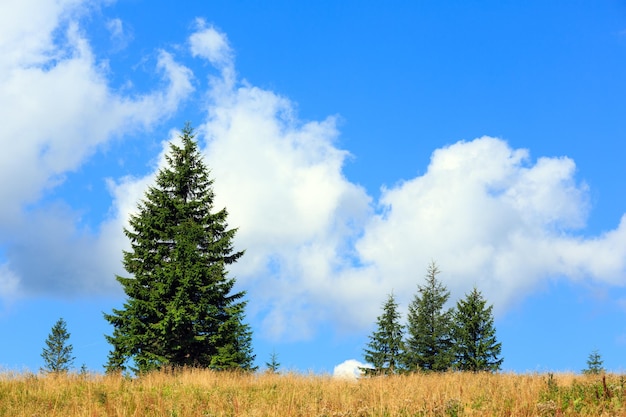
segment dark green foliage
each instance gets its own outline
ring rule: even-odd
[[[134,370],[142,372],[167,366],[195,366],[216,369],[252,369],[251,330],[243,322],[245,305],[244,292],[231,292],[236,280],[227,276],[226,266],[235,263],[244,253],[234,251],[232,244],[236,229],[228,229],[226,208],[213,213],[213,181],[197,147],[192,128],[187,124],[180,135],[181,145],[170,144],[170,151],[166,158],[167,166],[161,169],[156,178],[156,184],[147,191],[144,198],[138,205],[138,213],[130,216],[130,227],[124,231],[131,244],[131,250],[123,253],[123,265],[131,277],[117,277],[127,296],[124,307],[104,316],[114,327],[113,335],[105,337],[113,346],[106,367],[108,371],[120,371],[126,369],[129,361],[134,362]]]
[[[594,350],[589,356],[587,362],[587,368],[582,371],[583,373],[588,374],[599,374],[605,372],[603,365],[603,361],[600,354],[598,350]]]
[[[446,287],[436,278],[440,272],[436,265],[434,261],[428,267],[425,285],[418,285],[418,291],[408,309],[407,339],[404,346],[406,350],[404,360],[405,367],[410,370],[441,371],[446,371],[452,366],[453,358],[451,332],[453,311],[449,309],[444,311],[444,305],[448,301],[450,294]]]
[[[275,351],[274,350],[270,356],[270,361],[265,363],[266,368],[267,366],[267,371],[271,373],[277,373],[280,366],[280,364],[278,361],[278,357]]]
[[[44,360],[44,367],[41,369],[46,372],[67,372],[71,367],[75,358],[72,356],[73,348],[72,344],[66,344],[70,336],[66,328],[66,322],[61,317],[52,328],[50,333],[46,341],[46,346],[41,355]]]
[[[399,323],[400,315],[398,311],[398,305],[395,300],[394,295],[390,294],[383,306],[383,312],[377,319],[377,328],[369,338],[370,340],[364,352],[365,361],[373,365],[373,369],[367,368],[362,369],[366,374],[371,375],[391,374],[398,373],[401,369],[401,360],[403,353],[403,338],[404,326]]]
[[[481,371],[498,371],[504,359],[499,358],[501,351],[501,343],[497,342],[492,312],[493,306],[486,306],[486,301],[475,286],[472,291],[462,300],[458,301],[456,309],[453,336],[455,346],[456,366],[459,370],[476,372]]]

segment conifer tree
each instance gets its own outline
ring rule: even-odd
[[[503,361],[500,357],[502,343],[497,342],[492,311],[494,306],[486,306],[486,301],[479,290],[475,287],[464,299],[457,301],[454,324],[453,337],[455,346],[456,366],[459,370],[476,372],[483,371],[498,371]]]
[[[373,368],[361,368],[366,375],[392,374],[397,373],[401,370],[401,358],[403,354],[403,337],[404,327],[400,322],[400,315],[394,295],[390,294],[387,300],[383,305],[383,312],[377,319],[377,328],[369,338],[370,340],[364,352],[365,361],[373,365]]]
[[[600,354],[598,350],[594,350],[589,354],[587,362],[587,368],[582,371],[585,374],[599,374],[605,372],[603,365],[603,361]]]
[[[265,365],[267,368],[267,372],[270,373],[277,373],[281,364],[278,361],[278,356],[275,351],[272,351],[269,362],[266,362]]]
[[[69,371],[75,358],[72,356],[73,346],[67,343],[70,337],[70,333],[66,330],[66,322],[61,317],[52,328],[50,333],[46,341],[46,346],[41,355],[44,360],[44,367],[41,369],[46,372],[52,372],[56,373]]]
[[[149,188],[138,207],[138,213],[130,215],[129,226],[124,231],[131,244],[131,250],[123,252],[123,264],[130,277],[117,277],[127,296],[125,305],[104,316],[114,328],[112,335],[105,337],[113,345],[106,367],[107,371],[119,371],[129,368],[141,372],[168,366],[193,366],[217,369],[252,369],[251,329],[243,322],[245,305],[244,292],[233,292],[235,279],[227,276],[226,266],[234,263],[243,255],[243,251],[234,251],[232,243],[236,230],[227,228],[227,209],[213,210],[214,193],[212,180],[194,139],[193,130],[188,123],[180,134],[180,144],[171,143],[165,166],[158,172],[155,185]]]
[[[434,260],[428,267],[425,285],[418,285],[418,292],[409,306],[407,320],[407,339],[405,343],[405,351],[404,361],[405,367],[410,370],[441,371],[446,371],[452,366],[453,358],[451,333],[452,329],[452,309],[444,310],[444,305],[448,301],[450,294],[446,287],[436,278],[440,272]]]

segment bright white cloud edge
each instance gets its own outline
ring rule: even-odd
[[[349,359],[335,366],[333,370],[333,377],[340,379],[355,380],[363,375],[362,368],[371,368],[371,365],[366,364],[354,359]]]

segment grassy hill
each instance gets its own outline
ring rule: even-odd
[[[114,416],[166,416],[170,417],[219,416],[337,416],[579,416],[626,415],[625,393],[626,378],[620,375],[528,374],[482,374],[462,373],[424,374],[344,380],[321,376],[292,374],[249,374],[221,373],[191,369],[177,372],[157,372],[134,378],[112,375],[68,375],[0,374],[0,416],[23,417]]]

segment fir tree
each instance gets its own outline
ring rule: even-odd
[[[194,139],[193,129],[187,124],[180,134],[180,145],[170,143],[170,152],[166,156],[167,165],[158,172],[155,185],[149,188],[144,198],[138,205],[138,213],[130,216],[130,227],[124,230],[131,243],[131,250],[123,252],[123,264],[130,277],[117,277],[127,296],[124,307],[104,316],[114,327],[113,334],[105,337],[113,345],[106,367],[108,371],[121,371],[134,364],[133,370],[142,372],[167,366],[195,366],[216,369],[252,369],[251,332],[249,326],[243,323],[245,305],[244,292],[232,292],[236,280],[227,276],[226,266],[235,263],[244,253],[240,251],[234,251],[232,243],[236,229],[228,229],[226,209],[213,212],[214,193],[212,180]]]
[[[365,361],[373,365],[373,368],[363,368],[362,371],[367,375],[394,374],[400,371],[401,358],[403,354],[403,338],[404,326],[399,323],[400,315],[398,311],[398,305],[393,294],[389,294],[387,301],[383,305],[383,312],[377,319],[377,328],[369,338],[370,340],[364,352]]]
[[[267,366],[267,371],[270,373],[277,373],[280,366],[280,364],[278,361],[278,357],[275,351],[274,350],[270,356],[270,361],[265,363],[266,368]]]
[[[453,334],[455,346],[456,366],[459,370],[476,372],[481,371],[498,371],[504,359],[499,358],[501,351],[501,343],[497,342],[492,312],[493,306],[486,306],[486,301],[475,286],[472,291],[462,300],[457,301]]]
[[[410,370],[445,371],[452,367],[453,358],[451,334],[452,316],[452,309],[444,310],[444,305],[448,301],[450,294],[446,287],[436,278],[440,271],[434,261],[428,267],[425,285],[418,285],[418,292],[409,306],[407,320],[407,339],[405,343],[406,350],[404,359],[405,367]]]
[[[599,374],[605,372],[603,365],[603,361],[600,354],[598,350],[594,350],[589,355],[587,362],[587,368],[582,371],[585,374]]]
[[[72,356],[73,346],[67,343],[71,334],[67,332],[66,323],[61,317],[52,328],[50,333],[46,341],[46,346],[41,355],[44,361],[44,366],[43,371],[56,373],[61,372],[67,372],[72,367],[75,357]]]

